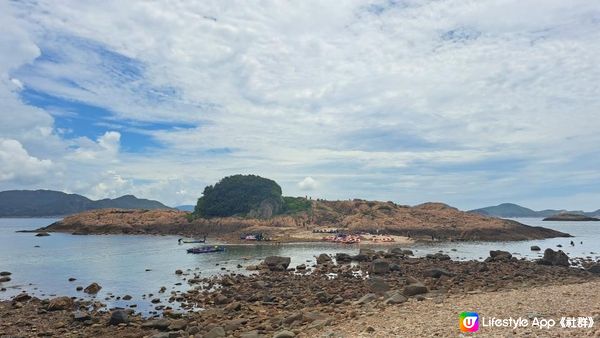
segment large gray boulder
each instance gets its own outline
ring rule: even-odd
[[[270,257],[266,257],[263,263],[267,266],[270,271],[286,271],[291,261],[291,257],[273,256],[268,256]]]
[[[388,273],[390,269],[390,265],[388,261],[381,259],[375,259],[371,264],[370,272],[374,274],[384,274]]]
[[[555,251],[549,248],[544,251],[544,255],[542,259],[537,261],[537,263],[543,265],[562,266],[566,266],[566,267],[570,266],[569,259],[568,255],[561,250]]]

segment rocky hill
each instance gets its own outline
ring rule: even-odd
[[[13,190],[0,192],[0,217],[37,217],[69,215],[88,210],[107,208],[142,209],[170,209],[158,201],[137,198],[132,195],[127,195],[112,199],[104,199],[95,201],[83,196],[76,194],[68,194],[60,191],[44,190]]]
[[[259,230],[272,235],[296,231],[310,232],[316,228],[335,228],[349,232],[365,232],[405,236],[415,238],[450,240],[520,240],[559,237],[568,237],[568,234],[541,227],[532,227],[513,221],[464,212],[441,203],[428,203],[412,207],[398,205],[391,202],[379,202],[358,200],[350,201],[320,201],[311,201],[311,206],[308,210],[284,215],[278,215],[268,219],[241,217],[203,218],[193,219],[190,213],[174,210],[125,210],[111,209],[91,211],[71,216],[40,230],[49,231],[71,232],[81,234],[125,233],[134,234],[176,234],[192,236],[203,234],[236,234],[240,232]]]
[[[584,215],[580,214],[566,213],[561,213],[559,214],[553,215],[549,217],[544,218],[543,221],[600,221],[600,218],[591,217]]]
[[[591,217],[600,216],[600,209],[592,212],[559,210],[549,209],[537,211],[512,203],[503,203],[496,206],[492,206],[471,210],[468,212],[489,216],[509,218],[530,217],[548,217],[562,213],[567,213],[585,215]]]

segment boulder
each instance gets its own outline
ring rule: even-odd
[[[355,302],[354,301],[354,305],[362,305],[370,302],[376,299],[377,299],[377,297],[376,295],[372,293],[368,293]]]
[[[266,257],[263,263],[267,266],[270,271],[286,271],[291,261],[291,257],[272,256],[268,256],[270,257]]]
[[[328,293],[324,291],[319,291],[321,292],[317,292],[315,295],[317,299],[320,303],[329,303],[329,301],[333,298]]]
[[[600,264],[595,264],[591,266],[586,270],[589,272],[596,274],[600,274]]]
[[[73,317],[74,321],[84,322],[91,319],[91,318],[90,314],[84,311],[76,311],[73,313]]]
[[[536,245],[530,247],[531,252],[532,251],[539,251],[542,249],[538,246],[534,246]]]
[[[370,261],[370,257],[368,255],[359,253],[359,254],[352,256],[351,259],[353,261],[361,262],[365,262]]]
[[[423,277],[439,278],[442,276],[451,276],[455,275],[451,273],[444,269],[440,268],[431,268],[423,271]]]
[[[386,305],[390,305],[403,303],[407,301],[409,299],[408,298],[398,291],[396,291],[389,294],[388,293],[388,297],[382,302]]]
[[[341,263],[351,262],[352,261],[352,257],[348,254],[344,253],[336,253],[335,257],[336,261],[338,264]]]
[[[23,302],[31,299],[32,297],[26,293],[20,293],[13,298],[13,302]]]
[[[323,253],[319,255],[316,260],[317,264],[327,264],[332,262],[332,258],[328,255],[324,253]]]
[[[305,264],[301,264],[296,266],[296,270],[306,270],[307,266]]]
[[[368,280],[370,291],[376,294],[382,294],[390,290],[390,287],[382,278],[374,277]]]
[[[84,292],[90,294],[97,294],[102,288],[100,285],[94,282],[94,283],[91,284],[84,289]]]
[[[111,316],[109,320],[109,325],[118,325],[124,323],[128,323],[129,321],[129,317],[126,311],[124,310],[114,310],[111,314]]]
[[[73,307],[73,301],[71,298],[64,296],[66,297],[59,297],[51,299],[48,304],[47,309],[50,311],[54,311],[65,310],[69,309]]]
[[[168,329],[171,323],[168,319],[162,318],[160,319],[156,319],[147,321],[141,324],[141,327],[144,328],[156,329],[162,331],[164,331]]]
[[[225,329],[224,331],[223,327],[217,326],[213,328],[209,331],[209,332],[204,335],[203,338],[215,338],[224,337],[226,336]]]
[[[2,271],[1,273],[0,271],[0,276],[9,276],[13,273],[6,271]]]
[[[389,267],[389,270],[392,271],[401,271],[401,266],[399,264],[395,263],[391,263]]]
[[[371,263],[370,272],[374,274],[385,274],[389,272],[390,268],[389,264],[390,263],[385,260],[380,259],[376,259]]]
[[[437,253],[433,254],[428,254],[427,253],[426,258],[431,259],[440,260],[444,261],[447,260],[451,260],[451,258],[449,255],[440,253]]]
[[[425,285],[421,284],[409,284],[411,285],[406,285],[403,289],[402,294],[407,297],[426,293],[428,292],[428,288]]]
[[[555,251],[549,248],[544,251],[544,255],[542,259],[537,261],[537,263],[543,265],[562,266],[566,266],[566,267],[570,266],[569,259],[568,255],[561,250]]]
[[[11,281],[11,277],[7,276],[2,276],[4,277],[0,277],[0,283],[3,283]]]
[[[504,261],[509,261],[512,259],[512,255],[510,252],[499,250],[491,250],[490,253],[490,257],[486,258],[485,262]]]

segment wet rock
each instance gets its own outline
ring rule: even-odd
[[[332,258],[328,255],[324,253],[323,253],[319,255],[316,260],[317,264],[328,264],[332,262]]]
[[[132,299],[132,296],[130,295],[124,295],[122,298],[122,299],[127,301]]]
[[[11,281],[11,277],[5,276],[1,277],[0,278],[0,283],[3,283]]]
[[[306,268],[307,268],[305,264],[301,264],[297,266],[296,265],[296,270],[306,270]]]
[[[374,274],[385,274],[389,272],[390,268],[389,264],[390,263],[385,260],[380,259],[376,259],[371,263],[370,272]]]
[[[542,249],[538,246],[534,246],[536,245],[530,247],[531,252],[532,251],[539,251]]]
[[[561,250],[555,251],[549,248],[544,251],[544,255],[542,259],[538,260],[537,263],[543,265],[562,266],[566,266],[566,267],[570,266],[569,259],[568,255]]]
[[[97,294],[102,288],[100,285],[94,282],[94,283],[91,284],[84,289],[84,292],[90,294]]]
[[[129,321],[129,317],[126,311],[124,310],[114,310],[111,314],[111,316],[109,320],[109,325],[118,325],[124,323],[128,323]]]
[[[76,289],[76,291],[82,291],[83,289],[83,287],[81,286],[77,286]]]
[[[426,258],[430,259],[446,261],[444,260],[451,260],[450,256],[446,254],[438,253],[434,253],[436,254],[428,254],[427,253]]]
[[[270,257],[266,257],[263,263],[267,266],[270,271],[286,271],[291,261],[290,257],[272,256],[268,256]]]
[[[423,271],[423,277],[439,278],[443,276],[451,276],[455,275],[451,273],[444,269],[440,268],[430,268],[432,269],[427,269]]]
[[[510,261],[512,259],[512,255],[510,252],[499,250],[491,250],[490,252],[490,256],[484,261],[487,262],[506,261]]]
[[[359,253],[359,254],[352,256],[351,260],[353,261],[362,262],[366,262],[370,261],[370,257],[368,255]]]
[[[344,253],[336,253],[335,258],[337,263],[345,263],[350,262],[352,261],[352,257],[348,254]]]
[[[412,284],[404,287],[402,292],[404,296],[408,296],[407,297],[426,293],[428,292],[428,288],[422,284]]]
[[[71,277],[67,280],[70,282],[76,281],[76,278]]]
[[[69,297],[58,297],[50,300],[48,304],[47,309],[49,311],[54,311],[65,310],[69,309],[73,307],[73,300]]]
[[[1,273],[0,271],[0,276],[8,276],[12,275],[12,273],[7,271],[2,271]]]
[[[203,338],[214,338],[225,337],[226,335],[226,333],[223,327],[218,326],[213,328],[210,331],[204,335]]]
[[[368,293],[355,302],[353,303],[356,305],[362,305],[373,301],[373,300],[377,299],[377,297],[376,295],[372,293]]]
[[[294,332],[286,330],[281,331],[277,332],[273,335],[273,338],[293,338],[296,336]]]
[[[162,301],[158,298],[155,298],[151,300],[152,305],[153,304],[157,304],[161,302]]]
[[[39,237],[43,237],[50,236],[50,234],[46,232],[42,232],[38,233],[34,236]]]
[[[178,268],[175,272],[176,275],[182,275],[183,273],[183,271],[179,269]]]
[[[586,270],[589,272],[596,274],[600,274],[600,264],[595,264],[591,266]]]

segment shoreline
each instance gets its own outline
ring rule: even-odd
[[[600,275],[578,268],[538,264],[534,262],[517,259],[507,252],[493,252],[486,261],[453,261],[443,254],[431,254],[426,257],[414,258],[409,251],[394,247],[384,252],[362,248],[358,255],[337,254],[333,256],[322,254],[310,262],[292,268],[284,257],[267,257],[262,264],[245,268],[257,272],[246,275],[233,273],[205,278],[193,270],[175,271],[178,280],[188,286],[190,290],[173,292],[168,300],[151,301],[156,307],[156,318],[146,318],[133,314],[135,307],[105,309],[99,301],[81,300],[64,297],[56,297],[49,300],[29,299],[21,293],[16,299],[0,302],[0,332],[22,336],[37,336],[40,332],[60,335],[155,337],[185,337],[201,334],[205,337],[273,337],[285,331],[294,334],[289,336],[309,337],[325,329],[353,336],[352,327],[364,327],[363,322],[369,323],[370,313],[385,311],[408,311],[414,304],[432,306],[442,303],[452,303],[461,298],[517,290],[529,291],[560,284],[600,283]],[[428,308],[418,315],[425,318],[433,314]],[[169,309],[177,304],[184,311],[176,312]],[[373,323],[376,334],[382,330]],[[205,309],[197,313],[196,308]]]

